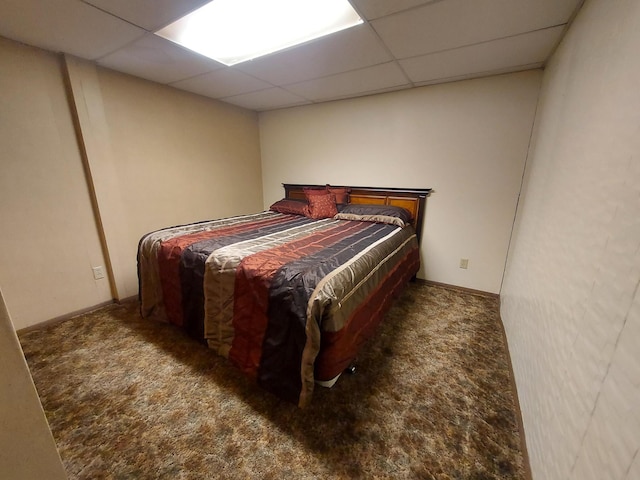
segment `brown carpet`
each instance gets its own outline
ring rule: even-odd
[[[218,478],[294,479],[387,478],[460,479],[523,479],[524,470],[507,357],[502,335],[496,299],[417,282],[410,285],[391,310],[377,334],[359,358],[356,375],[343,375],[333,389],[316,388],[311,406],[304,410],[283,402],[249,382],[223,358],[194,341],[173,326],[140,319],[134,303],[109,306],[55,325],[22,334],[20,339],[69,479],[195,479]]]

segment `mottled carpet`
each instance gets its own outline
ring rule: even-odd
[[[69,479],[159,479],[253,478],[266,479],[413,478],[436,479],[523,479],[524,469],[514,399],[496,299],[416,282],[398,299],[377,334],[360,355],[356,375],[343,375],[332,389],[316,388],[311,406],[303,410],[283,402],[249,382],[223,358],[194,341],[173,326],[140,319],[136,303],[109,306],[48,327],[24,333],[20,339]]]

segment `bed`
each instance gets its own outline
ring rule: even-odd
[[[138,251],[139,300],[141,316],[174,323],[230,361],[241,371],[267,390],[302,407],[310,402],[315,383],[330,386],[354,360],[363,344],[371,337],[394,299],[419,270],[419,241],[429,189],[404,189],[318,185],[284,184],[285,196],[264,212],[165,228],[147,234],[140,239]]]

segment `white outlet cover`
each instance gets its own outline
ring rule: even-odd
[[[97,280],[104,278],[104,270],[102,266],[98,266],[98,267],[92,267],[94,279]]]

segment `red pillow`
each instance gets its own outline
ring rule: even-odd
[[[335,196],[336,202],[338,204],[347,204],[349,197],[349,188],[345,187],[327,187],[328,191]]]
[[[309,196],[316,195],[324,195],[328,193],[327,188],[328,187],[303,187],[303,191],[306,197],[308,198]]]
[[[270,210],[281,213],[288,214],[294,214],[308,216],[308,203],[300,200],[283,199],[276,202],[270,206]]]
[[[309,195],[307,196],[309,204],[309,212],[308,216],[315,219],[328,218],[333,218],[338,213],[336,205],[335,196],[332,194],[324,192],[326,193],[322,195],[316,194]]]

